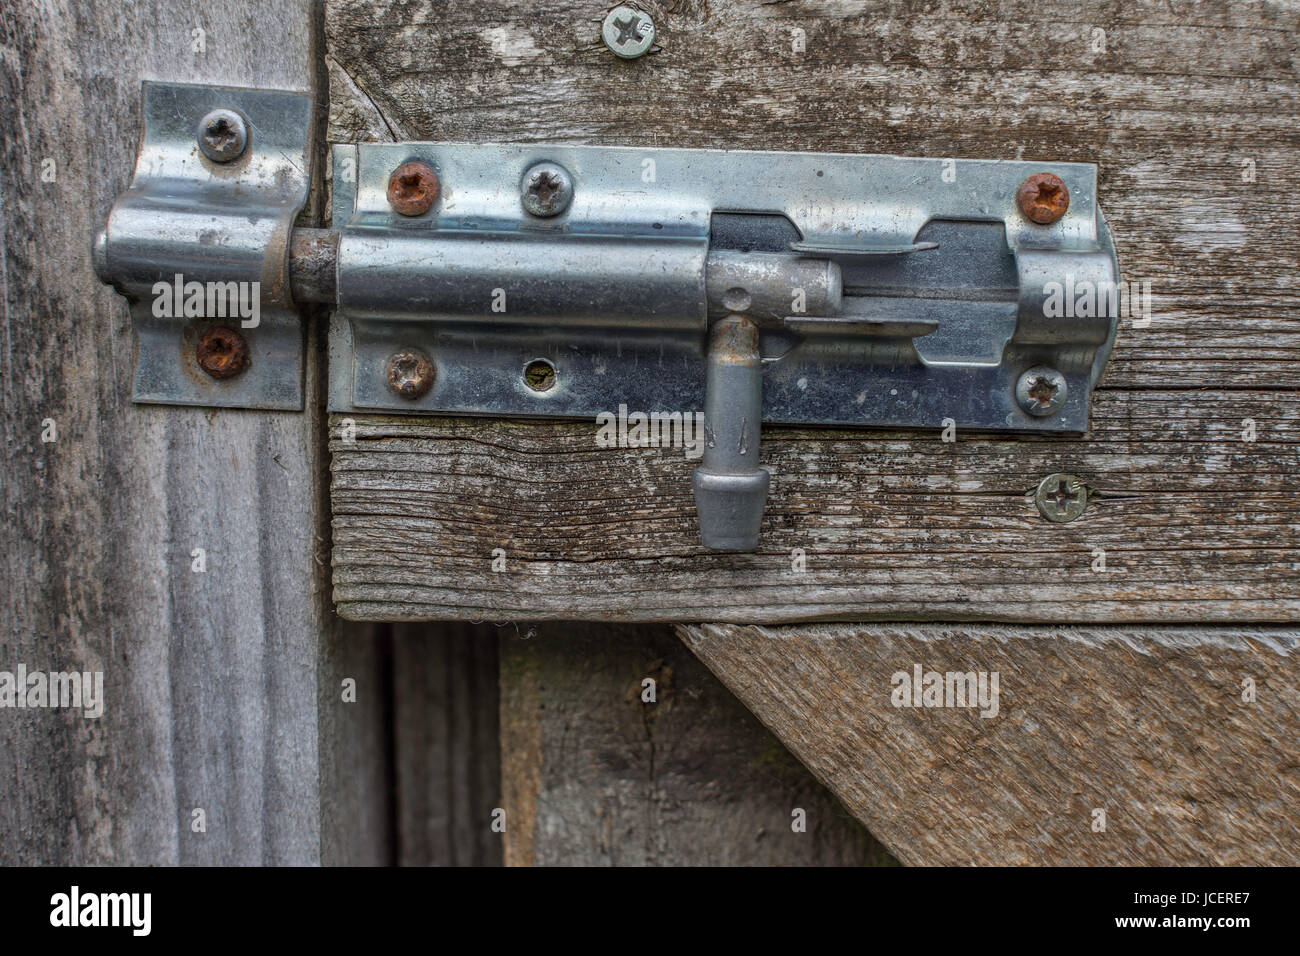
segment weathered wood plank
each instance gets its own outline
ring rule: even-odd
[[[374,743],[380,722],[374,663],[366,645],[332,616],[322,578],[328,551],[317,344],[310,342],[308,410],[300,415],[135,406],[130,401],[134,346],[125,302],[94,279],[90,241],[130,178],[137,150],[141,78],[306,89],[319,85],[320,25],[308,0],[186,2],[147,0],[126,6],[7,3],[0,10],[0,271],[4,324],[0,371],[4,449],[0,543],[8,584],[0,609],[0,668],[102,670],[106,701],[101,719],[56,710],[0,710],[0,776],[12,783],[0,805],[0,861],[7,864],[379,862],[388,856],[386,810]],[[342,680],[358,681],[358,703],[342,702]],[[191,571],[196,548],[206,551],[206,572]],[[193,829],[195,808],[206,814],[206,833]],[[42,441],[52,420],[58,439]]]
[[[367,628],[343,627],[325,611],[325,624],[319,637],[315,679],[317,691],[316,731],[320,770],[320,863],[329,866],[376,866],[396,863],[397,829],[393,796],[391,656],[371,625]],[[342,691],[346,680],[355,681],[355,701],[345,703]],[[309,733],[305,714],[298,732]],[[300,808],[285,808],[284,812],[303,813]],[[306,673],[295,679],[307,682]]]
[[[888,864],[894,862],[882,848],[664,627],[616,627],[585,624],[543,624],[535,627],[501,628],[501,747],[505,812],[505,860],[508,865],[801,865]],[[655,702],[643,701],[647,678],[654,681]]]
[[[335,138],[537,141],[895,152],[914,155],[1095,161],[1126,278],[1152,281],[1155,317],[1146,325],[1125,319],[1086,440],[1007,439],[965,434],[945,445],[937,434],[769,429],[762,457],[775,476],[758,556],[714,556],[698,548],[687,461],[670,451],[596,449],[593,425],[359,418],[359,442],[332,446],[336,602],[345,617],[395,619],[511,617],[670,620],[945,619],[1143,621],[1287,621],[1300,613],[1296,496],[1300,321],[1291,285],[1300,263],[1300,169],[1296,165],[1300,10],[1211,0],[1195,3],[921,3],[650,4],[662,50],[635,62],[616,61],[599,42],[600,7],[561,1],[543,22],[499,0],[415,9],[385,0],[331,0],[325,11]],[[1039,518],[1027,493],[1053,471],[1080,473],[1098,496],[1079,521],[1056,527]],[[494,547],[508,552],[506,572],[490,571]],[[807,572],[792,571],[795,548],[805,551]],[[1106,573],[1092,571],[1096,549],[1106,550]],[[1246,418],[1255,421],[1257,441],[1241,440]]]
[[[1294,393],[1111,391],[1097,395],[1094,432],[1087,441],[968,437],[946,444],[938,434],[779,429],[764,435],[763,461],[775,475],[758,554],[738,556],[709,553],[699,545],[688,461],[674,448],[615,452],[595,446],[595,423],[539,425],[472,420],[359,418],[355,443],[332,442],[335,596],[344,617],[575,617],[730,621],[868,617],[1024,620],[1293,620],[1300,613],[1299,534],[1292,489],[1300,445],[1300,395]],[[1032,501],[1040,477],[1059,470],[1085,477],[1092,496],[1082,517],[1064,525],[1045,521]],[[1258,422],[1255,442],[1241,440],[1244,418]],[[504,570],[494,570],[493,549],[505,550]],[[803,551],[805,570],[796,571],[795,549]]]
[[[502,859],[501,834],[491,829],[493,811],[502,805],[499,749],[496,628],[486,625],[393,626],[393,731],[394,735],[397,863],[406,866],[453,865],[499,865]]]
[[[826,625],[781,628],[702,625],[677,629],[686,644],[901,861],[908,864],[1296,864],[1300,859],[1300,780],[1293,747],[1300,722],[1300,630],[1052,628]],[[997,713],[985,719],[979,707],[896,707],[893,695],[918,665],[923,671],[998,674]]]
[[[1012,0],[1000,4],[886,0],[768,3],[739,0],[642,5],[654,16],[659,50],[636,61],[619,61],[602,46],[598,31],[606,6],[573,0],[549,3],[545,18],[504,0],[412,6],[400,0],[328,0],[325,25],[331,65],[331,138],[578,142],[591,144],[817,150],[949,157],[1085,161],[1099,164],[1101,205],[1112,225],[1126,278],[1152,281],[1155,318],[1144,328],[1125,322],[1106,381],[1111,387],[1300,387],[1300,325],[1291,286],[1300,251],[1294,224],[1300,211],[1299,131],[1294,122],[1300,91],[1300,12],[1288,5],[1207,0],[1174,4],[1151,0],[1117,6],[1107,0]],[[1254,181],[1242,181],[1249,159]]]

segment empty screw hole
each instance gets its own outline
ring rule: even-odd
[[[524,367],[523,376],[525,384],[534,391],[543,392],[550,390],[555,384],[556,378],[555,368],[549,361],[538,359],[530,362]]]

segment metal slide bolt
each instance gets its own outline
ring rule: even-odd
[[[715,323],[711,332],[708,357],[705,403],[705,442],[700,464],[693,473],[693,487],[704,547],[721,551],[755,551],[770,482],[769,471],[758,466],[762,404],[762,375],[757,326],[745,316],[731,315]]]

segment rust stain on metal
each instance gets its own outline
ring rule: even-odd
[[[1028,390],[1029,395],[1034,399],[1043,405],[1049,404],[1056,394],[1058,390],[1057,386],[1051,382],[1048,378],[1039,376],[1033,383]]]
[[[1069,194],[1065,183],[1055,174],[1043,172],[1031,175],[1020,186],[1016,195],[1017,203],[1022,213],[1033,222],[1046,225],[1057,221],[1065,214],[1069,205]]]
[[[290,296],[288,279],[289,253],[293,228],[290,222],[281,220],[274,225],[267,242],[267,248],[263,264],[261,289],[263,305],[285,308],[293,308],[294,304]]]
[[[405,216],[415,216],[423,214],[429,210],[438,197],[440,185],[436,174],[426,164],[413,160],[400,166],[390,175],[387,191],[387,199],[391,207],[398,213]]]
[[[710,349],[710,360],[730,364],[756,364],[759,359],[758,347],[759,343],[758,326],[746,316],[732,315],[715,323],[712,332],[712,339]]]
[[[247,342],[242,334],[226,327],[214,327],[203,333],[196,348],[196,356],[199,367],[210,376],[217,379],[224,379],[234,377],[244,371],[251,362]]]
[[[289,260],[291,293],[295,304],[319,302],[333,303],[336,295],[336,276],[338,233],[332,230],[300,228],[293,230]]]
[[[406,399],[417,399],[428,392],[434,382],[434,368],[427,356],[415,350],[407,349],[396,353],[389,358],[386,370],[386,377],[389,388],[396,394]]]

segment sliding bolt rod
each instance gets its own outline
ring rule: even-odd
[[[770,481],[769,472],[758,465],[762,403],[762,373],[757,326],[746,316],[731,315],[715,323],[710,333],[705,398],[705,443],[700,463],[692,477],[703,546],[718,551],[755,551]]]

